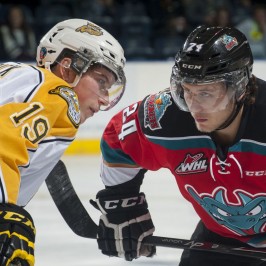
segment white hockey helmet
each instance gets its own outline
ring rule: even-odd
[[[116,77],[116,83],[108,90],[109,94],[109,105],[105,107],[104,111],[112,108],[121,98],[125,89],[126,80],[123,68],[125,64],[124,50],[119,43],[114,37],[101,27],[87,20],[81,19],[68,19],[57,24],[45,34],[41,40],[37,49],[37,57],[36,55],[37,66],[49,69],[53,65],[60,62],[60,59],[67,55],[67,57],[71,57],[71,63],[70,68],[75,71],[77,75],[75,81],[70,85],[75,86],[78,82],[83,73],[87,71],[89,67],[95,64],[101,64],[114,73]]]

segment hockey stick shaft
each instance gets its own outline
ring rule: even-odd
[[[82,237],[96,239],[97,237],[97,231],[98,227],[92,219],[85,208],[77,195],[71,182],[65,164],[60,160],[46,179],[46,184],[51,195],[57,207],[65,221],[74,233]],[[266,249],[260,249],[222,245],[213,243],[203,242],[197,242],[192,240],[188,240],[173,238],[154,236],[148,236],[143,241],[144,244],[172,248],[196,250],[207,252],[213,252],[247,257],[251,257],[259,259],[266,260]]]
[[[257,249],[250,247],[238,247],[219,244],[212,243],[208,242],[199,242],[197,241],[166,237],[152,236],[148,236],[142,241],[147,245],[152,245],[164,247],[195,250],[205,252],[213,252],[223,254],[225,254],[253,258],[264,260],[266,260],[266,249]]]

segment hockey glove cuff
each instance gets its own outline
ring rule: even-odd
[[[99,223],[98,236],[97,240],[99,249],[101,250],[103,254],[110,256],[115,256],[125,258],[128,262],[141,256],[152,257],[156,252],[155,246],[142,245],[142,239],[153,233],[155,229],[150,215],[144,193],[132,195],[122,196],[114,195],[113,190],[111,193],[109,188],[99,191],[96,197],[96,201],[91,201],[91,204],[102,212]]]

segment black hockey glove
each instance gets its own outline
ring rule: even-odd
[[[34,266],[34,251],[35,233],[35,229],[33,221],[29,213],[23,208],[13,204],[0,204],[0,265],[3,266],[19,265],[24,266]]]
[[[153,233],[155,229],[150,215],[144,193],[126,195],[115,195],[113,189],[107,189],[109,188],[97,192],[96,201],[90,201],[93,206],[102,212],[99,223],[98,236],[97,238],[98,246],[102,253],[109,256],[114,256],[124,258],[128,261],[131,261],[141,256],[152,257],[156,252],[156,247],[152,246],[142,245],[143,238]]]

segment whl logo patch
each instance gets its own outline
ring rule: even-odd
[[[189,154],[187,154],[186,157],[183,162],[179,164],[175,170],[176,173],[180,175],[193,174],[199,173],[202,172],[206,172],[208,167],[207,160],[206,158],[203,158],[203,153],[200,153],[195,155]]]

